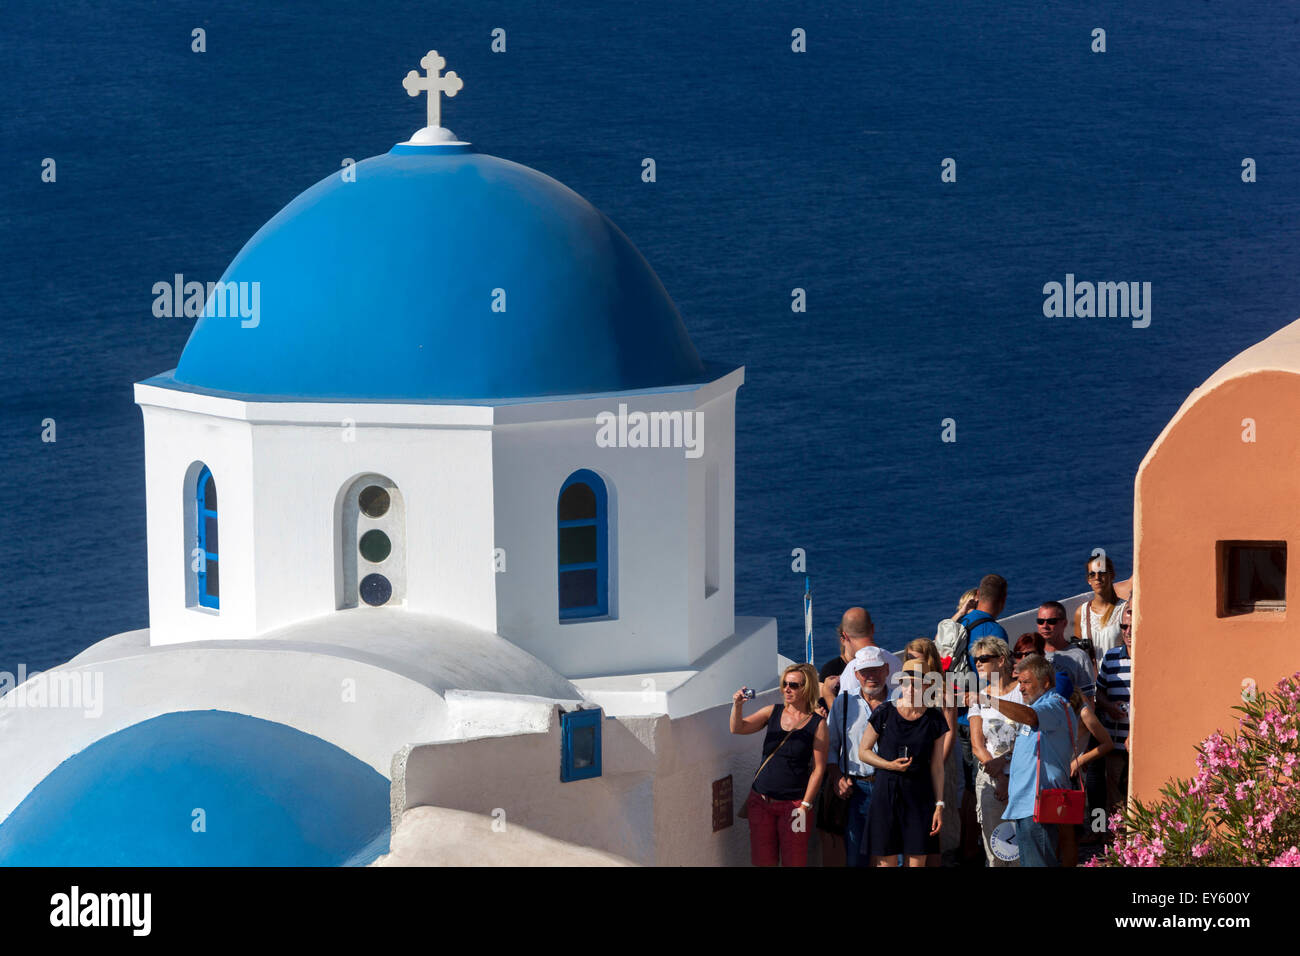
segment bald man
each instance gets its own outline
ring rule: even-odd
[[[868,647],[878,647],[874,640],[874,625],[867,610],[862,607],[851,607],[843,613],[840,628],[840,636],[845,642],[850,661],[841,674],[838,684],[838,693],[858,694],[859,688],[854,659],[858,651]],[[902,669],[902,661],[898,656],[880,647],[881,654],[889,664],[887,686],[892,686],[893,675]]]

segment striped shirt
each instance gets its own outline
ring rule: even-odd
[[[1131,700],[1131,659],[1124,644],[1120,644],[1106,651],[1102,661],[1097,680],[1098,689],[1104,691],[1110,701],[1124,708],[1127,713]],[[1127,715],[1123,721],[1117,721],[1105,712],[1099,714],[1102,724],[1111,736],[1117,747],[1124,747],[1129,733],[1129,722]]]

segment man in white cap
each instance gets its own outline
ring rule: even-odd
[[[902,669],[902,661],[894,654],[877,646],[874,641],[874,625],[868,612],[863,607],[851,607],[842,616],[840,634],[854,657],[843,671],[839,680],[838,693],[856,694],[859,689],[856,671],[857,655],[868,649],[874,649],[880,653],[888,663],[889,669],[887,684],[892,684],[894,675]]]
[[[849,668],[855,673],[856,692],[838,694],[828,717],[829,747],[827,768],[832,787],[840,797],[850,799],[844,834],[845,862],[847,867],[867,867],[871,856],[865,843],[867,817],[871,799],[874,768],[859,759],[859,745],[873,710],[886,700],[889,663],[883,650],[868,645],[857,652]]]

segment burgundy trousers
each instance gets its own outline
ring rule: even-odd
[[[748,799],[748,821],[750,832],[752,866],[768,866],[807,867],[809,837],[813,824],[812,810],[805,811],[802,823],[796,828],[792,812],[802,804],[800,800],[774,800],[766,798],[751,790]]]

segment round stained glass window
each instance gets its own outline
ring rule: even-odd
[[[361,536],[359,543],[359,549],[362,556],[366,561],[377,564],[383,562],[391,552],[391,542],[388,536],[381,530],[371,529]]]
[[[371,606],[381,606],[387,603],[392,595],[392,585],[386,577],[380,574],[370,574],[361,580],[359,589],[361,598],[365,603]]]
[[[376,485],[370,485],[363,489],[359,495],[358,502],[361,512],[370,518],[378,518],[386,514],[390,506],[390,496],[384,488]]]

